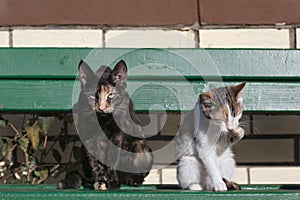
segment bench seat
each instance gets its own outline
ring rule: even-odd
[[[13,200],[16,199],[44,200],[69,199],[75,200],[90,199],[99,199],[103,200],[116,199],[129,200],[136,199],[134,200],[157,199],[161,200],[168,199],[179,199],[192,200],[196,199],[207,200],[222,200],[226,199],[237,200],[249,199],[262,200],[283,200],[281,199],[290,200],[300,199],[300,186],[278,185],[262,185],[242,186],[242,191],[213,192],[205,191],[192,191],[180,190],[176,185],[147,185],[136,188],[135,187],[123,186],[119,191],[97,191],[88,189],[72,190],[58,190],[55,185],[0,185],[0,198]]]

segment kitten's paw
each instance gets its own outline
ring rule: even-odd
[[[197,191],[202,190],[203,190],[203,189],[200,184],[196,183],[191,184],[188,188],[190,190],[199,190]]]
[[[219,183],[215,183],[213,186],[214,191],[227,191],[227,187],[225,183],[223,182],[217,182]]]
[[[232,143],[242,139],[244,136],[244,129],[243,129],[240,127],[237,128],[237,129],[230,132],[229,133],[231,134],[228,134],[228,142],[231,142]]]
[[[115,181],[113,182],[107,182],[109,183],[103,182],[95,182],[93,186],[94,186],[94,190],[116,190],[120,189],[120,184],[119,184]]]
[[[108,189],[106,184],[103,182],[95,182],[94,185],[93,184],[95,190],[107,190]]]
[[[240,127],[238,127],[234,132],[233,130],[233,135],[238,139],[242,139],[244,136],[244,129],[243,129]]]
[[[241,188],[237,183],[230,181],[226,180],[228,179],[223,178],[223,182],[224,181],[226,185],[228,190],[241,190]]]

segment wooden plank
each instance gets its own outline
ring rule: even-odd
[[[107,65],[112,66],[117,62],[122,59],[127,62],[129,69],[129,79],[180,79],[184,78],[196,80],[222,80],[279,81],[300,81],[300,50],[252,49],[105,49],[101,48],[97,49],[83,48],[0,48],[0,78],[5,79],[25,78],[32,79],[73,79],[76,77],[78,64],[81,59],[85,59],[92,67],[95,71],[101,65]]]
[[[0,78],[30,78],[28,79],[37,78],[74,78],[74,76],[77,72],[77,63],[89,53],[90,49],[82,49],[78,48],[76,49],[44,48],[0,48],[0,61],[1,65],[0,70]]]
[[[0,196],[1,199],[29,199],[34,200],[36,199],[41,200],[45,199],[49,200],[64,199],[106,199],[104,200],[116,199],[129,200],[134,199],[138,200],[153,199],[157,199],[161,200],[168,199],[184,199],[191,200],[195,199],[212,200],[227,200],[225,199],[236,200],[252,199],[259,200],[265,200],[298,199],[300,195],[299,188],[295,188],[277,185],[273,186],[260,185],[246,186],[248,185],[243,186],[241,191],[214,192],[206,191],[188,191],[179,189],[177,185],[162,186],[162,185],[154,186],[156,185],[147,185],[139,187],[134,187],[122,186],[120,190],[108,191],[96,191],[89,189],[74,189],[62,190],[56,189],[56,185],[1,185],[0,187],[1,191]],[[287,190],[292,189],[294,190]]]
[[[71,111],[73,104],[76,103],[80,87],[79,81],[67,80],[0,80],[0,103],[3,111]],[[209,89],[222,86],[223,82],[181,81],[147,81],[133,80],[128,82],[128,91],[134,102],[136,110],[140,112],[149,110],[156,111],[166,111],[170,112],[187,111],[193,108],[199,94]],[[300,83],[253,82],[249,82],[245,89],[244,100],[244,107],[246,112],[278,112],[283,111],[300,112]],[[239,82],[225,82],[226,85],[236,84]]]
[[[161,108],[157,110],[176,111],[184,111],[191,110],[198,98],[199,94],[210,89],[226,85],[238,84],[235,82],[227,82],[223,83],[215,82],[198,82],[200,81],[186,82],[166,81],[162,83],[158,81],[157,82],[139,83],[132,84],[128,91],[135,91],[131,95],[133,99],[135,106],[138,110],[147,110],[155,105],[159,104],[162,106],[154,106]],[[244,112],[281,112],[279,111],[287,112],[300,112],[300,83],[282,83],[270,82],[266,83],[262,82],[248,82],[244,94]],[[139,86],[140,83],[142,87]]]
[[[72,107],[72,93],[73,85],[74,81],[70,81],[66,80],[63,81],[59,80],[58,81],[52,80],[48,81],[44,80],[38,80],[34,81],[30,80],[0,80],[0,89],[1,93],[0,98],[0,103],[3,111],[66,111],[70,111]]]

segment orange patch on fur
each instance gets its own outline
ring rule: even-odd
[[[228,110],[226,104],[224,105],[222,105],[217,111],[214,115],[214,116],[211,117],[214,119],[221,120],[227,122],[228,120],[228,114],[229,116]]]

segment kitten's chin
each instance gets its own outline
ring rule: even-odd
[[[225,128],[221,127],[221,132],[226,133],[228,133],[229,132],[227,128]]]
[[[94,110],[98,116],[109,116],[111,113],[100,110],[96,109]]]

